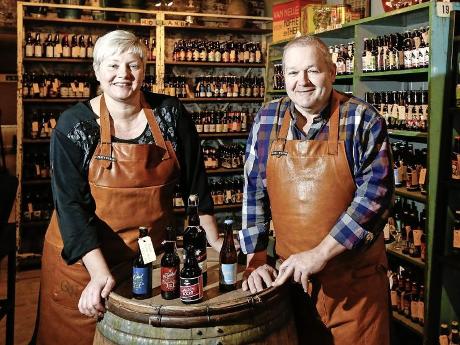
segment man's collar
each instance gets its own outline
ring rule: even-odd
[[[313,123],[317,123],[323,121],[323,122],[328,120],[331,115],[331,107],[333,92],[335,91],[332,91],[329,99],[325,108],[320,112],[319,116],[317,116],[313,119]],[[297,119],[297,115],[298,111],[295,107],[294,101],[290,100],[290,106],[289,106],[291,117],[294,121],[294,123],[295,123]]]

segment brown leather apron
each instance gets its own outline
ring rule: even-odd
[[[293,254],[314,248],[326,237],[341,215],[351,203],[356,189],[347,160],[344,141],[339,139],[339,114],[340,106],[347,107],[348,98],[332,90],[332,104],[328,140],[286,140],[291,120],[290,109],[286,110],[280,131],[271,146],[267,166],[267,185],[276,237],[276,252],[281,258],[286,258]],[[389,345],[389,321],[387,265],[383,236],[379,237],[367,250],[347,251],[331,260],[321,272],[312,278],[309,291],[310,296],[304,293],[299,284],[293,286],[294,305],[302,320],[297,320],[301,343],[317,345],[333,344],[374,345]]]
[[[179,176],[179,164],[170,141],[165,141],[150,106],[143,99],[143,108],[156,144],[111,143],[110,117],[103,97],[100,98],[100,125],[101,141],[96,148],[89,165],[89,181],[91,192],[96,204],[96,214],[100,221],[98,232],[102,251],[110,268],[127,260],[131,260],[137,251],[138,226],[148,226],[151,230],[150,235],[157,250],[165,234],[165,227],[169,222],[169,217],[172,213],[172,198],[174,186]],[[46,234],[42,260],[42,269],[37,344],[51,345],[74,344],[92,344],[96,324],[95,320],[80,313],[78,309],[78,302],[82,292],[90,280],[90,276],[81,261],[69,266],[61,257],[63,245],[56,214],[54,212]]]

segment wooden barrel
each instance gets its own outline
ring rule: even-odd
[[[131,280],[125,275],[125,279],[110,295],[106,303],[107,311],[102,320],[98,323],[93,345],[131,344],[178,344],[202,344],[224,345],[231,344],[265,344],[274,345],[287,344],[294,345],[298,344],[297,335],[287,287],[271,288],[255,294],[244,292],[240,289],[225,293],[219,292],[219,266],[216,253],[212,251],[208,255],[208,283],[204,290],[204,297],[201,303],[186,306],[178,299],[169,301],[162,299],[160,291],[159,268],[154,268],[153,279],[153,297],[145,300],[136,300],[131,298]],[[238,277],[241,282],[243,267],[239,267]]]

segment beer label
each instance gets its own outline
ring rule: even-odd
[[[233,264],[221,264],[220,267],[220,283],[226,285],[231,285],[236,283],[237,279],[237,264],[235,263]]]
[[[398,106],[398,119],[401,120],[405,120],[406,118],[406,110],[405,106]]]
[[[180,277],[180,298],[182,302],[190,302],[197,301],[203,298],[203,288],[202,275],[198,275],[200,276],[190,278],[186,278]]]
[[[79,82],[78,85],[78,92],[79,92],[83,93],[84,91],[84,84],[83,82]]]
[[[54,56],[54,51],[53,46],[47,46],[46,49],[46,54],[45,52],[46,57],[51,58]]]
[[[422,300],[420,301],[418,301],[418,319],[422,321],[424,321],[424,301]]]
[[[43,53],[42,55],[42,47],[41,45],[37,45],[35,46],[34,47],[34,56],[37,57],[42,57]]]
[[[424,185],[425,184],[426,176],[426,172],[427,172],[426,168],[423,168],[420,170],[419,181],[418,181],[420,185]]]
[[[132,274],[132,281],[133,279],[132,287],[132,291],[134,294],[141,295],[149,293],[148,288],[150,284],[148,280],[151,279],[151,267],[149,266],[147,267],[133,267]]]
[[[92,47],[88,47],[87,50],[87,57],[89,58],[93,58],[93,49]]]
[[[176,267],[161,267],[161,290],[167,292],[171,292],[176,290],[177,278],[177,277],[179,273]]]
[[[31,45],[26,45],[25,48],[25,53],[26,57],[33,57],[34,55],[34,47]]]
[[[414,246],[421,246],[421,239],[423,232],[423,231],[419,229],[416,229],[412,230],[413,234],[414,244]]]
[[[70,47],[66,46],[64,48],[63,46],[62,56],[65,57],[70,57],[71,53]]]
[[[417,318],[418,320],[418,302],[416,301],[411,301],[410,308],[410,314],[412,318]]]
[[[38,83],[33,83],[32,86],[33,93],[36,94],[40,93],[40,88]]]
[[[447,335],[440,335],[439,338],[439,345],[449,345],[449,339]]]
[[[70,83],[71,89],[74,93],[78,92],[78,89],[76,84],[74,83],[76,82],[72,82]]]
[[[51,130],[52,128],[53,130],[56,126],[56,122],[55,118],[51,118],[50,121]]]
[[[54,46],[54,57],[58,58],[61,57],[62,53],[62,46],[59,42],[59,44],[56,44],[55,48]]]
[[[399,305],[399,301],[398,296],[396,291],[392,290],[390,294],[391,298],[391,304],[393,307],[397,307]]]
[[[138,240],[139,246],[143,260],[144,264],[147,264],[152,262],[156,260],[156,255],[153,246],[151,238],[148,236],[144,236],[146,237],[143,237]]]
[[[453,232],[453,248],[460,249],[460,229],[454,229]]]

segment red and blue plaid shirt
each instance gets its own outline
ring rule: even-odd
[[[352,249],[372,243],[383,229],[394,198],[394,182],[390,147],[385,121],[372,106],[355,97],[350,97],[348,109],[343,102],[340,107],[339,139],[345,141],[346,156],[356,187],[356,191],[352,202],[339,218],[335,225],[330,231],[330,235],[347,248]],[[287,139],[304,140],[327,140],[329,128],[328,123],[330,110],[329,106],[314,120],[306,136],[296,125],[296,114],[293,103],[288,99],[283,102],[278,119],[276,119],[276,109],[280,100],[265,104],[259,111],[256,117],[247,142],[244,175],[245,180],[242,213],[242,229],[239,233],[241,248],[245,254],[263,250],[267,248],[270,217],[270,205],[266,185],[266,168],[270,145],[280,129],[285,111],[290,106],[292,119]],[[330,183],[340,183],[338,180]]]

